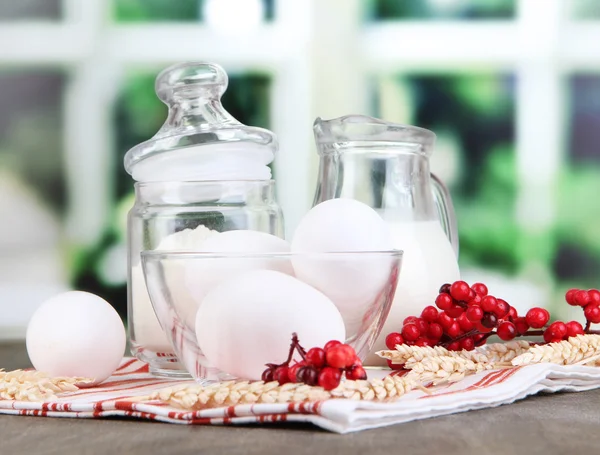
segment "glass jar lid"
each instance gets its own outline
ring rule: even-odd
[[[168,117],[159,131],[150,139],[133,147],[126,153],[124,161],[125,169],[136,181],[193,180],[265,180],[271,177],[269,166],[279,146],[276,137],[270,130],[244,125],[228,113],[221,104],[221,97],[228,86],[228,77],[223,68],[215,63],[189,62],[168,67],[157,76],[155,86],[156,94],[169,108]]]

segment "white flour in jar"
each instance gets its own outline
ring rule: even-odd
[[[155,353],[165,353],[172,354],[173,350],[159,323],[151,303],[147,289],[141,263],[140,261],[131,269],[132,301],[132,319],[129,324],[133,324],[132,339],[133,344],[140,348],[146,349]],[[167,236],[161,241],[155,250],[168,251],[197,251],[207,239],[220,233],[201,225],[194,229],[186,229]]]

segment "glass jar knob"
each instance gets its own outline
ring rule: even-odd
[[[156,80],[155,89],[158,97],[169,106],[169,117],[162,130],[184,127],[202,129],[209,129],[215,125],[240,124],[222,106],[220,100],[228,85],[228,76],[222,67],[213,63],[190,62],[172,66],[160,73]]]

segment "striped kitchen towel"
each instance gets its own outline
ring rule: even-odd
[[[41,403],[33,402],[0,400],[0,414],[55,417],[98,418],[115,416],[182,424],[246,424],[280,422],[308,422],[333,432],[344,433],[386,426],[416,420],[508,404],[540,392],[578,392],[600,387],[600,368],[579,366],[562,366],[551,364],[537,364],[516,368],[488,371],[467,377],[459,382],[434,388],[431,395],[417,389],[392,402],[355,401],[340,399],[306,403],[247,404],[194,411],[183,411],[161,402],[139,400],[157,390],[187,382],[156,378],[149,374],[147,365],[136,360],[126,358],[114,375],[98,386],[61,394],[55,401]],[[387,374],[383,371],[369,371],[370,377]]]

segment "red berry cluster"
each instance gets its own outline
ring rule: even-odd
[[[420,317],[410,316],[404,320],[401,332],[390,333],[386,338],[386,344],[389,349],[394,349],[397,344],[404,344],[422,346],[444,346],[451,350],[472,350],[477,346],[483,345],[491,335],[496,335],[505,342],[520,336],[543,335],[545,342],[561,340],[584,333],[590,333],[590,323],[600,323],[600,291],[596,290],[587,291],[574,289],[567,291],[566,299],[569,304],[583,306],[587,324],[585,328],[579,323],[574,321],[566,323],[557,321],[547,326],[551,316],[548,311],[539,307],[532,308],[523,316],[519,316],[516,309],[503,300],[489,294],[487,286],[482,283],[476,283],[470,286],[464,281],[457,281],[451,284],[443,284],[435,301],[437,307],[427,306],[421,313]],[[388,362],[394,368],[402,367]],[[533,331],[529,329],[543,329],[545,331]]]
[[[367,376],[361,362],[353,348],[336,340],[329,341],[323,348],[314,347],[306,351],[299,343],[297,335],[293,334],[288,358],[283,364],[267,364],[267,368],[262,375],[263,382],[278,381],[280,385],[287,383],[304,383],[311,386],[318,385],[327,390],[332,390],[340,384],[343,373],[349,380],[365,380]],[[291,365],[292,359],[297,351],[302,360]]]
[[[570,305],[583,307],[585,319],[587,321],[585,330],[588,330],[590,325],[600,323],[600,291],[595,289],[587,290],[571,289],[567,291],[565,296],[566,302]]]

